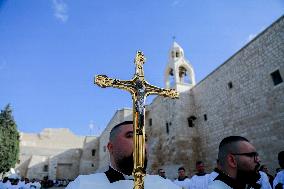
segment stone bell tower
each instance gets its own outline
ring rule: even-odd
[[[184,52],[180,45],[174,41],[169,53],[169,58],[168,63],[165,70],[165,74],[164,75],[166,88],[170,88],[175,89],[179,92],[183,92],[188,90],[194,86],[195,84],[195,76],[193,68],[189,62],[184,56]]]

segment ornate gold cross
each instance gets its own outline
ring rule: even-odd
[[[106,75],[97,75],[95,78],[95,84],[103,88],[110,87],[118,88],[123,89],[131,93],[133,102],[133,128],[134,136],[133,134],[134,146],[134,153],[133,151],[134,165],[133,173],[134,179],[134,189],[144,189],[144,184],[145,168],[144,169],[145,152],[145,100],[147,96],[152,95],[158,95],[166,97],[174,98],[178,98],[178,93],[173,89],[163,89],[149,84],[144,78],[144,74],[143,65],[145,62],[145,57],[141,51],[137,51],[136,56],[134,62],[136,66],[134,76],[132,80],[120,80],[108,78]]]

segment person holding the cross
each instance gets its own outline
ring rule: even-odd
[[[80,175],[72,182],[67,186],[67,189],[92,189],[90,188],[103,189],[105,188],[110,189],[133,189],[133,178],[132,173],[134,165],[133,160],[133,121],[125,121],[120,123],[113,127],[110,133],[109,140],[107,147],[109,152],[110,157],[110,161],[109,168],[106,172],[102,173],[98,173],[89,175]],[[168,189],[177,189],[179,188],[168,179],[164,179],[157,175],[146,175],[145,180],[145,189],[151,188]],[[147,156],[145,159],[145,169],[147,164]]]
[[[97,75],[95,78],[95,83],[100,87],[104,88],[108,87],[112,87],[125,90],[131,93],[132,98],[133,102],[133,129],[133,141],[132,148],[134,164],[133,170],[134,182],[134,189],[144,189],[144,185],[145,167],[144,163],[145,159],[145,100],[147,96],[152,95],[156,95],[173,98],[178,98],[179,94],[173,89],[165,89],[159,88],[150,84],[145,80],[144,75],[143,65],[145,62],[145,58],[143,52],[137,50],[136,56],[134,60],[135,66],[136,64],[134,77],[130,80],[124,80],[114,79],[110,78],[105,75]]]

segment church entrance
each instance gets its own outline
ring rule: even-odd
[[[57,179],[72,179],[69,177],[73,176],[69,174],[71,173],[72,175],[72,163],[61,163],[57,165],[56,176]]]

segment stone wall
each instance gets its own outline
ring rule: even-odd
[[[98,160],[99,156],[98,152],[99,148],[99,139],[96,137],[91,136],[87,136],[85,139],[82,151],[82,155],[80,161],[80,174],[85,175],[83,174],[88,174],[94,172],[98,167]]]
[[[198,160],[204,160],[207,171],[211,171],[215,167],[218,150],[218,145],[223,138],[230,135],[240,135],[248,138],[256,147],[259,153],[263,163],[267,164],[271,171],[278,167],[277,160],[277,153],[283,149],[284,143],[284,83],[274,86],[271,75],[272,72],[279,70],[283,79],[284,73],[284,17],[282,17],[268,28],[195,86],[190,90],[179,94],[181,99],[175,100],[171,100],[160,97],[156,97],[152,103],[147,107],[146,118],[146,130],[149,136],[148,144],[149,158],[149,172],[156,173],[157,169],[161,167],[165,169],[169,178],[173,178],[177,176],[177,168],[183,165],[187,170],[190,176],[195,170],[195,162]],[[189,127],[187,120],[190,116],[197,117],[193,121],[194,127]]]
[[[43,130],[40,134],[26,133],[21,133],[20,140],[20,153],[19,162],[16,166],[16,168],[20,173],[20,175],[31,179],[34,178],[41,179],[45,176],[47,176],[51,179],[75,179],[80,174],[88,174],[96,169],[94,162],[96,158],[92,156],[92,149],[98,150],[98,138],[93,136],[82,137],[74,135],[69,129],[64,128],[54,129],[48,128]]]
[[[161,167],[166,170],[168,177],[173,178],[177,175],[177,170],[180,166],[184,166],[188,170],[193,170],[194,166],[191,162],[195,162],[198,158],[196,146],[196,142],[200,140],[195,127],[189,127],[188,119],[192,114],[192,101],[189,93],[181,93],[180,98],[175,100],[158,96],[146,109],[146,133],[148,136],[148,144],[149,162],[148,171],[151,173],[156,174],[158,169]]]
[[[277,153],[284,149],[284,86],[283,82],[275,87],[270,74],[276,70],[279,70],[283,79],[284,73],[284,19],[282,17],[253,40],[230,58],[202,81],[195,86],[191,91],[195,99],[196,123],[197,128],[200,135],[200,142],[201,150],[200,157],[208,164],[210,169],[214,167],[217,155],[219,142],[224,137],[231,135],[240,135],[248,138],[256,147],[264,164],[267,164],[270,169],[274,171],[277,166]],[[206,113],[207,120],[203,119]],[[231,83],[232,88],[229,88],[229,83]]]
[[[56,149],[78,148],[83,148],[84,138],[86,138],[82,136],[82,137],[74,135],[69,129],[65,128],[58,128],[54,129],[50,128],[45,128],[42,132],[38,134],[28,133],[21,133],[20,139],[21,141],[21,146],[26,147],[24,146],[33,147],[40,147],[48,149],[48,148],[53,149],[56,145]],[[33,153],[37,153],[36,151]]]

